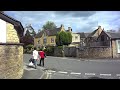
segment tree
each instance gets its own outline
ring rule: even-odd
[[[57,32],[56,38],[56,42],[57,46],[69,45],[72,41],[72,36],[70,32],[66,32],[62,31],[58,33]]]
[[[29,30],[27,30],[25,36],[21,37],[20,42],[23,43],[24,43],[24,47],[25,47],[30,44],[34,45],[32,44],[34,44],[34,39],[30,34]]]
[[[71,44],[72,40],[72,36],[70,32],[67,32],[68,44]]]
[[[56,28],[57,27],[54,22],[50,21],[47,21],[45,25],[43,25],[42,29],[45,30],[52,30]]]

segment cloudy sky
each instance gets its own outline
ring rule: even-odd
[[[58,26],[56,27],[60,27],[61,24],[63,24],[66,30],[69,27],[71,27],[74,33],[75,32],[91,32],[97,28],[99,24],[103,29],[104,27],[104,30],[108,30],[112,29],[114,30],[118,30],[119,27],[120,29],[120,11],[5,11],[6,14],[22,22],[23,27],[27,24],[32,24],[32,25],[36,32],[39,30],[37,29],[41,29],[44,24],[48,21],[52,21]]]

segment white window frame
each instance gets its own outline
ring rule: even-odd
[[[51,43],[54,43],[54,38],[51,38]]]
[[[116,43],[117,47],[117,53],[120,53],[120,43],[118,45],[118,41],[119,43],[120,41],[120,40],[116,40],[117,45]]]

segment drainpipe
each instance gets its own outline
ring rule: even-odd
[[[113,51],[112,42],[112,38],[111,41],[111,49],[112,59],[113,57]]]

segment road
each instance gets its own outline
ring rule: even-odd
[[[106,60],[108,59],[104,60],[85,60],[72,58],[60,57],[55,57],[47,56],[47,58],[45,60],[45,64],[44,68],[46,68],[48,76],[48,79],[120,79],[120,61],[118,60]],[[30,57],[30,55],[25,55],[26,58]],[[27,62],[29,61],[24,61]]]

